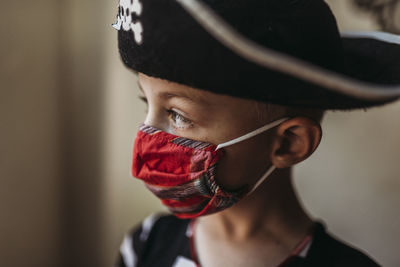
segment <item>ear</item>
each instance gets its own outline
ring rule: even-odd
[[[322,130],[319,123],[311,119],[304,117],[296,117],[287,121],[286,121],[277,127],[276,134],[272,144],[271,158],[274,165],[278,168],[286,168],[294,165],[306,159],[315,151],[319,144],[322,136]]]

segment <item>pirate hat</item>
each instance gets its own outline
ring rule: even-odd
[[[344,109],[363,108],[382,104],[393,101],[400,97],[400,36],[379,32],[349,33],[340,35],[332,12],[323,0],[125,0],[120,0],[116,24],[112,26],[118,30],[120,55],[125,65],[138,72],[212,92],[288,106],[309,107],[328,109]]]

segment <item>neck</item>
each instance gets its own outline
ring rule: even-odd
[[[262,235],[266,235],[275,237],[279,237],[280,241],[289,245],[304,237],[312,224],[312,220],[305,212],[301,206],[294,190],[291,180],[291,169],[285,169],[281,170],[277,170],[258,188],[251,194],[232,207],[219,213],[199,218],[199,223],[225,238],[244,241]]]

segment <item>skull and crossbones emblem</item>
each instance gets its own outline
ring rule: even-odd
[[[140,21],[133,19],[140,16],[142,12],[143,7],[139,0],[120,0],[119,6],[118,10],[117,21],[113,26],[115,29],[120,30],[128,31],[132,30],[136,43],[140,45],[143,40],[143,27]]]

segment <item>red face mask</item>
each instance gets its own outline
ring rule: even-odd
[[[228,191],[221,188],[217,183],[215,177],[217,164],[224,154],[221,148],[243,141],[274,127],[286,120],[286,118],[274,122],[245,135],[225,143],[218,145],[192,140],[167,133],[151,126],[141,125],[135,141],[133,154],[132,175],[144,181],[148,189],[154,193],[171,212],[180,218],[192,218],[213,213],[227,208],[238,202],[242,198],[255,190],[269,175],[276,168],[272,165],[252,188],[245,187],[235,191]]]

